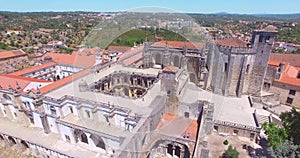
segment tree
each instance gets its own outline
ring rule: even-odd
[[[228,148],[223,155],[224,158],[238,158],[239,156],[239,152],[235,149],[237,148],[233,148],[230,144],[228,147]]]
[[[296,112],[298,111],[294,108],[289,112],[286,112],[281,114],[280,117],[283,123],[283,125],[287,132],[289,136],[293,141],[295,144],[300,145],[300,112]]]
[[[268,144],[269,148],[271,146],[275,148],[276,148],[286,140],[288,139],[288,135],[287,131],[283,128],[281,128],[276,124],[272,122],[270,123],[264,123],[262,126],[262,127],[265,131],[265,132],[268,136]]]
[[[275,158],[280,157],[296,158],[300,158],[300,149],[299,145],[294,145],[294,143],[293,142],[289,140],[285,140],[285,141],[277,146],[277,148],[272,147],[272,146],[268,148],[268,152],[271,156]]]

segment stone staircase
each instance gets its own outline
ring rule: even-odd
[[[261,127],[263,123],[267,122],[268,124],[270,122],[269,117],[270,116],[267,116],[256,114],[256,119],[259,127]]]

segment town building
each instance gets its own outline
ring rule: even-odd
[[[0,72],[1,74],[6,73],[8,73],[20,70],[26,68],[30,66],[30,62],[29,62],[27,54],[24,51],[20,50],[13,50],[11,51],[6,51],[0,52]]]
[[[268,67],[267,74],[265,81],[264,86],[265,91],[270,92],[276,94],[277,98],[280,102],[282,104],[283,104],[294,107],[299,109],[300,107],[299,101],[300,97],[300,74],[299,76],[300,65],[299,61],[300,59],[300,55],[296,54],[278,54],[272,53],[270,59],[268,63]]]

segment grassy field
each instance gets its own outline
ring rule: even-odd
[[[175,33],[168,30],[160,29],[133,29],[135,30],[131,30],[121,35],[112,41],[110,45],[121,46],[129,46],[131,47],[135,44],[133,43],[139,44],[143,43],[146,39],[148,41],[152,41],[155,39],[155,35],[157,35],[157,37],[160,37],[164,39],[162,40],[177,41],[186,41],[186,39],[180,35]]]

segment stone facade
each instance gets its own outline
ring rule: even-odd
[[[208,83],[207,88],[211,89],[215,93],[222,94],[226,96],[237,96],[239,97],[243,94],[247,94],[255,96],[260,96],[260,91],[262,90],[263,82],[266,73],[267,65],[271,51],[275,36],[275,32],[254,31],[251,45],[245,45],[242,47],[229,47],[217,44],[214,49],[209,55],[208,67],[210,72],[209,80],[211,80],[210,85]]]

